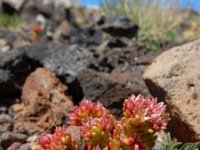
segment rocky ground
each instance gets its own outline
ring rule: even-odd
[[[42,133],[51,132],[55,125],[60,125],[66,123],[67,119],[67,115],[72,109],[74,105],[79,103],[83,99],[88,99],[94,101],[99,101],[113,113],[117,118],[122,115],[122,106],[123,100],[132,94],[136,95],[141,94],[145,96],[157,96],[161,102],[165,99],[172,117],[169,128],[173,135],[183,142],[189,142],[200,141],[199,95],[200,91],[199,85],[200,81],[199,62],[200,54],[199,41],[164,51],[170,47],[170,44],[163,47],[160,51],[150,52],[138,46],[136,41],[136,36],[139,29],[138,25],[123,16],[102,17],[96,10],[87,10],[81,7],[68,5],[65,8],[53,3],[47,3],[35,0],[21,0],[16,3],[11,0],[2,0],[1,11],[8,13],[19,12],[25,19],[39,22],[34,29],[26,27],[17,33],[6,29],[0,29],[0,144],[2,149],[15,150],[27,150],[34,146],[37,139]]]

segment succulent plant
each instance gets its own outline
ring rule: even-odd
[[[67,133],[65,128],[63,127],[56,127],[53,136],[52,134],[48,134],[41,137],[40,136],[39,143],[40,146],[39,146],[33,150],[78,150],[78,147],[71,137],[71,135]]]
[[[166,127],[169,117],[168,113],[166,113],[166,106],[162,103],[157,103],[157,99],[154,98],[150,99],[148,98],[146,99],[140,95],[136,97],[133,95],[125,100],[123,106],[124,115],[118,122],[115,118],[110,112],[99,103],[94,103],[90,101],[84,101],[80,102],[79,106],[75,106],[73,110],[69,115],[69,125],[75,125],[81,127],[81,136],[87,146],[88,150],[100,150],[106,148],[112,150],[148,150],[152,148],[155,143],[156,137],[155,133],[164,130]],[[63,127],[56,127],[54,135],[47,135],[40,138],[39,142],[40,146],[35,150],[77,150],[78,147],[71,137],[66,131]]]
[[[162,103],[157,103],[157,100],[152,98],[153,99],[146,99],[144,98],[140,95],[136,97],[133,94],[132,96],[125,100],[123,105],[124,117],[118,123],[116,128],[114,129],[113,138],[110,139],[110,148],[113,150],[123,149],[126,150],[147,150],[153,147],[155,143],[156,138],[155,133],[165,129],[166,127],[167,121],[169,120],[169,116],[165,111],[166,109],[164,104]]]
[[[152,130],[152,132],[160,131],[166,129],[166,126],[169,119],[169,114],[164,111],[166,111],[166,107],[163,102],[159,103],[157,103],[157,99],[156,98],[148,99],[150,98],[145,99],[144,97],[140,95],[136,97],[133,94],[132,96],[125,100],[123,106],[124,114],[125,118],[134,118],[140,121],[140,122],[144,122],[144,123],[149,125],[152,127],[147,129],[148,131]]]
[[[100,147],[102,149],[108,146],[110,137],[112,136],[112,132],[115,126],[115,121],[116,123],[114,116],[113,116],[110,114],[106,114],[100,118],[97,118],[91,119],[85,124],[83,126],[82,136],[87,144],[91,146],[89,147]]]
[[[97,103],[97,104],[87,100],[85,101],[83,101],[79,103],[79,106],[75,106],[72,112],[72,113],[69,114],[69,116],[70,122],[69,120],[68,124],[73,125],[81,126],[89,120],[89,118],[99,118],[103,116],[103,114],[107,113],[108,109],[107,111],[100,103]]]

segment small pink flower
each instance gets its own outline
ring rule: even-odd
[[[147,150],[152,148],[156,139],[155,132],[160,131],[166,128],[167,121],[169,120],[169,116],[168,115],[165,111],[166,111],[166,106],[162,103],[157,103],[157,99],[146,99],[139,95],[138,97],[132,96],[125,100],[123,106],[124,113],[124,117],[118,122],[116,127],[114,130],[112,138],[110,138],[110,149],[113,150],[125,149],[130,150]]]
[[[48,135],[43,136],[39,139],[39,143],[41,147],[41,148],[45,149],[49,149],[52,142],[53,144],[54,141],[53,136],[50,134],[46,134]]]
[[[91,145],[94,149],[95,147],[98,148],[98,146],[102,149],[109,145],[109,140],[110,136],[111,138],[112,132],[115,126],[115,121],[116,123],[114,116],[113,116],[110,114],[106,114],[100,118],[91,118],[88,122],[84,124],[82,128],[82,132],[81,136],[85,139],[86,143],[91,147]]]
[[[103,116],[103,114],[107,113],[108,109],[107,111],[100,103],[97,103],[97,104],[87,100],[88,101],[83,101],[79,103],[79,106],[75,106],[71,114],[69,114],[69,119],[70,119],[68,123],[68,124],[73,125],[81,126],[89,120],[89,118],[99,118]]]
[[[155,98],[150,99],[148,98],[146,99],[144,98],[140,95],[136,97],[133,94],[132,96],[125,100],[123,105],[124,115],[125,117],[130,118],[130,117],[132,118],[136,117],[141,119],[139,120],[152,124],[152,128],[156,131],[160,131],[167,128],[166,127],[169,117],[168,113],[164,112],[166,111],[166,107],[163,102],[159,103],[157,103],[157,99]]]
[[[78,148],[76,144],[71,138],[71,136],[67,133],[65,128],[63,127],[56,127],[55,132],[54,130],[54,134],[50,134],[43,136],[39,139],[39,146],[34,150],[78,150]]]

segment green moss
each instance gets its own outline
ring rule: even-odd
[[[22,18],[17,14],[12,15],[8,15],[1,13],[0,14],[0,27],[12,29],[16,30],[20,28],[23,22]]]

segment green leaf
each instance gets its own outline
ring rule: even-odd
[[[180,149],[181,150],[196,150],[198,146],[199,143],[187,143],[183,145]]]

